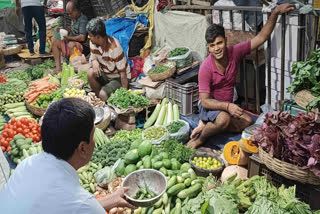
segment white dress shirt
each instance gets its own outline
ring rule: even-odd
[[[41,6],[41,4],[40,0],[21,0],[21,7],[34,6]]]
[[[76,171],[67,161],[57,159],[55,156],[44,152],[41,153],[28,158],[20,163],[7,183],[0,193],[0,208],[2,214],[92,214],[105,214],[105,211],[92,194],[91,194],[80,185],[78,175]]]

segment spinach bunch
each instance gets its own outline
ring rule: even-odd
[[[126,89],[124,88],[119,88],[121,89],[117,89],[114,93],[112,93],[108,100],[108,103],[113,105],[121,109],[127,109],[128,107],[132,107],[136,108],[141,107],[145,107],[149,104],[149,100],[146,97],[132,93]]]
[[[313,108],[320,108],[320,49],[318,49],[313,52],[308,60],[304,62],[297,62],[293,63],[292,68],[292,75],[296,75],[292,83],[287,89],[288,92],[294,95],[300,91],[305,89],[311,91],[312,95],[318,98],[314,100],[308,104],[307,109],[309,111]]]

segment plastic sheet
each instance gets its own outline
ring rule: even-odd
[[[181,127],[179,131],[175,133],[168,133],[170,141],[171,140],[175,140],[182,143],[186,143],[188,141],[189,137],[189,129],[190,131],[189,123],[183,120],[176,120],[182,122],[185,124],[183,127]],[[172,122],[176,122],[174,121],[173,121],[167,125],[167,126],[171,124]]]

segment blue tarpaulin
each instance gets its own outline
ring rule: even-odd
[[[148,24],[148,20],[146,16],[142,14],[138,16],[134,19],[126,18],[114,18],[109,20],[105,22],[106,30],[107,34],[114,37],[119,40],[124,52],[131,67],[133,66],[133,65],[132,61],[128,59],[128,55],[129,43],[138,23],[140,23],[146,26]]]

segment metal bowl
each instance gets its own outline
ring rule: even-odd
[[[104,109],[99,107],[93,107],[93,108],[95,112],[95,119],[94,124],[99,124],[97,123],[101,122],[104,117]]]
[[[141,207],[150,207],[154,205],[162,196],[166,190],[167,188],[167,178],[160,172],[156,170],[152,169],[142,169],[133,172],[126,176],[122,184],[123,187],[129,187],[129,189],[125,194],[126,197],[129,203],[133,204],[134,206]],[[143,186],[147,185],[153,192],[157,194],[157,196],[153,198],[144,200],[138,200],[131,197],[130,196],[134,195],[138,192],[139,188],[138,185]]]

